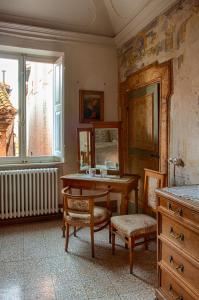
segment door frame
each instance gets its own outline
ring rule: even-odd
[[[139,88],[155,83],[159,83],[160,88],[159,93],[159,156],[160,154],[159,163],[159,171],[168,174],[169,135],[170,128],[169,124],[170,110],[170,98],[173,91],[172,82],[173,82],[172,69],[172,60],[168,61],[160,64],[156,62],[138,71],[127,77],[125,81],[120,83],[119,106],[119,118],[121,119],[123,127],[122,141],[123,149],[122,147],[123,155],[123,168],[125,173],[129,172],[127,163],[128,161],[128,95],[129,91],[137,90]]]

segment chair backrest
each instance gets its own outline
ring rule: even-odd
[[[155,191],[158,188],[162,188],[166,186],[166,174],[161,172],[156,171],[147,169],[144,169],[145,174],[144,177],[144,212],[147,213],[156,212],[157,204],[157,197]]]
[[[67,187],[61,190],[64,197],[64,205],[63,209],[66,214],[70,213],[81,214],[88,214],[93,215],[95,198],[96,199],[98,199],[103,197],[107,197],[107,208],[110,208],[110,204],[109,191],[91,191],[90,190],[88,194],[84,194],[78,195],[73,193],[72,189],[69,187]]]

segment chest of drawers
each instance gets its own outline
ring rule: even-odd
[[[187,186],[161,189],[156,191],[158,198],[158,210],[157,214],[158,226],[158,286],[156,290],[156,295],[157,299],[180,300],[199,300],[199,185],[194,185],[192,186]]]

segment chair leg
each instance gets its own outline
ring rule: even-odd
[[[91,244],[92,257],[94,258],[95,257],[94,248],[94,226],[91,226],[90,229]]]
[[[125,242],[125,249],[128,249],[128,242]]]
[[[135,243],[133,237],[130,237],[129,240],[129,245],[130,243],[129,247],[129,251],[131,252],[129,252],[130,258],[130,274],[133,274],[133,262],[134,248]]]
[[[111,233],[112,231],[112,254],[115,255],[115,233],[113,227]]]
[[[69,237],[69,232],[70,226],[67,222],[66,226],[65,237],[65,251],[67,252],[68,251]]]
[[[148,241],[146,236],[144,239],[145,250],[148,250]]]
[[[111,245],[111,223],[109,223],[109,242]]]
[[[62,227],[62,237],[64,238],[65,237],[65,233],[66,227],[64,224]]]
[[[76,226],[74,226],[74,237],[77,237],[76,230]]]

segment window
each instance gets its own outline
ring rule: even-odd
[[[59,58],[42,56],[30,56],[22,54],[17,55],[5,54],[0,53],[0,163],[33,162],[37,162],[60,161],[63,156],[63,113],[63,99],[62,82],[63,78],[62,57]]]

